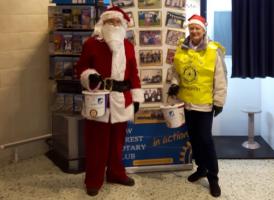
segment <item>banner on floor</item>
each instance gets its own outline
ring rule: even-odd
[[[164,170],[168,168],[172,170],[171,166],[176,166],[176,168],[184,168],[187,164],[187,168],[192,167],[191,161],[192,151],[187,131],[186,126],[183,126],[179,128],[167,128],[166,123],[148,124],[137,124],[129,123],[127,130],[127,135],[124,147],[123,158],[124,164],[128,171],[130,168],[134,169],[134,172],[143,171],[151,171]]]

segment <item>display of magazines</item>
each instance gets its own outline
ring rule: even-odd
[[[65,30],[69,29],[84,30],[90,30],[94,28],[95,20],[95,7],[93,6],[49,6],[48,9],[49,17],[48,15],[49,30],[53,31],[56,30]]]
[[[57,56],[59,57],[51,57],[50,60],[50,79],[59,79],[72,80],[76,77],[73,76],[73,71],[74,67],[79,59],[79,57],[61,57]]]
[[[50,34],[49,51],[50,55],[80,55],[82,50],[82,46],[87,39],[91,36],[92,32],[71,32],[59,31],[55,31]]]
[[[55,112],[66,112],[70,113],[73,112],[77,113],[81,112],[83,99],[83,95],[79,94],[75,94],[71,93],[70,94],[66,93],[57,93],[55,97],[53,105],[51,106],[51,110]]]

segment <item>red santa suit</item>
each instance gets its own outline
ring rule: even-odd
[[[128,120],[133,120],[134,114],[134,109],[133,102],[144,102],[144,95],[140,83],[136,61],[134,47],[128,40],[124,39],[123,45],[121,45],[121,50],[117,52],[110,48],[109,44],[101,36],[99,30],[99,35],[92,37],[85,42],[81,56],[76,67],[76,71],[80,79],[83,86],[88,89],[92,89],[89,80],[89,75],[94,74],[98,74],[104,79],[109,78],[118,81],[129,81],[131,89],[121,92],[115,91],[111,91],[109,97],[109,105],[105,114],[101,117],[90,120],[86,119],[84,133],[85,131],[86,159],[86,174],[85,183],[87,188],[92,188],[99,189],[103,185],[105,169],[107,166],[107,181],[116,182],[120,182],[128,178],[125,171],[122,160],[122,152],[125,139],[127,123]],[[124,20],[124,13],[118,12],[114,10],[107,11],[103,13],[97,26],[102,26],[102,19],[106,19],[119,16],[118,17]],[[83,116],[88,118],[86,113],[82,112]]]

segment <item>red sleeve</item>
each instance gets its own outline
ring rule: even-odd
[[[92,68],[92,53],[91,55],[92,49],[92,38],[90,38],[84,43],[81,55],[79,61],[77,63],[74,71],[76,75],[77,79],[80,79],[82,72],[89,68]]]
[[[141,87],[140,80],[138,73],[137,63],[136,60],[134,46],[129,42],[126,44],[129,45],[130,53],[130,57],[129,64],[131,69],[130,70],[130,75],[131,87],[132,89],[139,88]]]

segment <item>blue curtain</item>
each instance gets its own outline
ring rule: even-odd
[[[255,78],[274,77],[274,0],[232,0],[232,77],[247,78]]]

